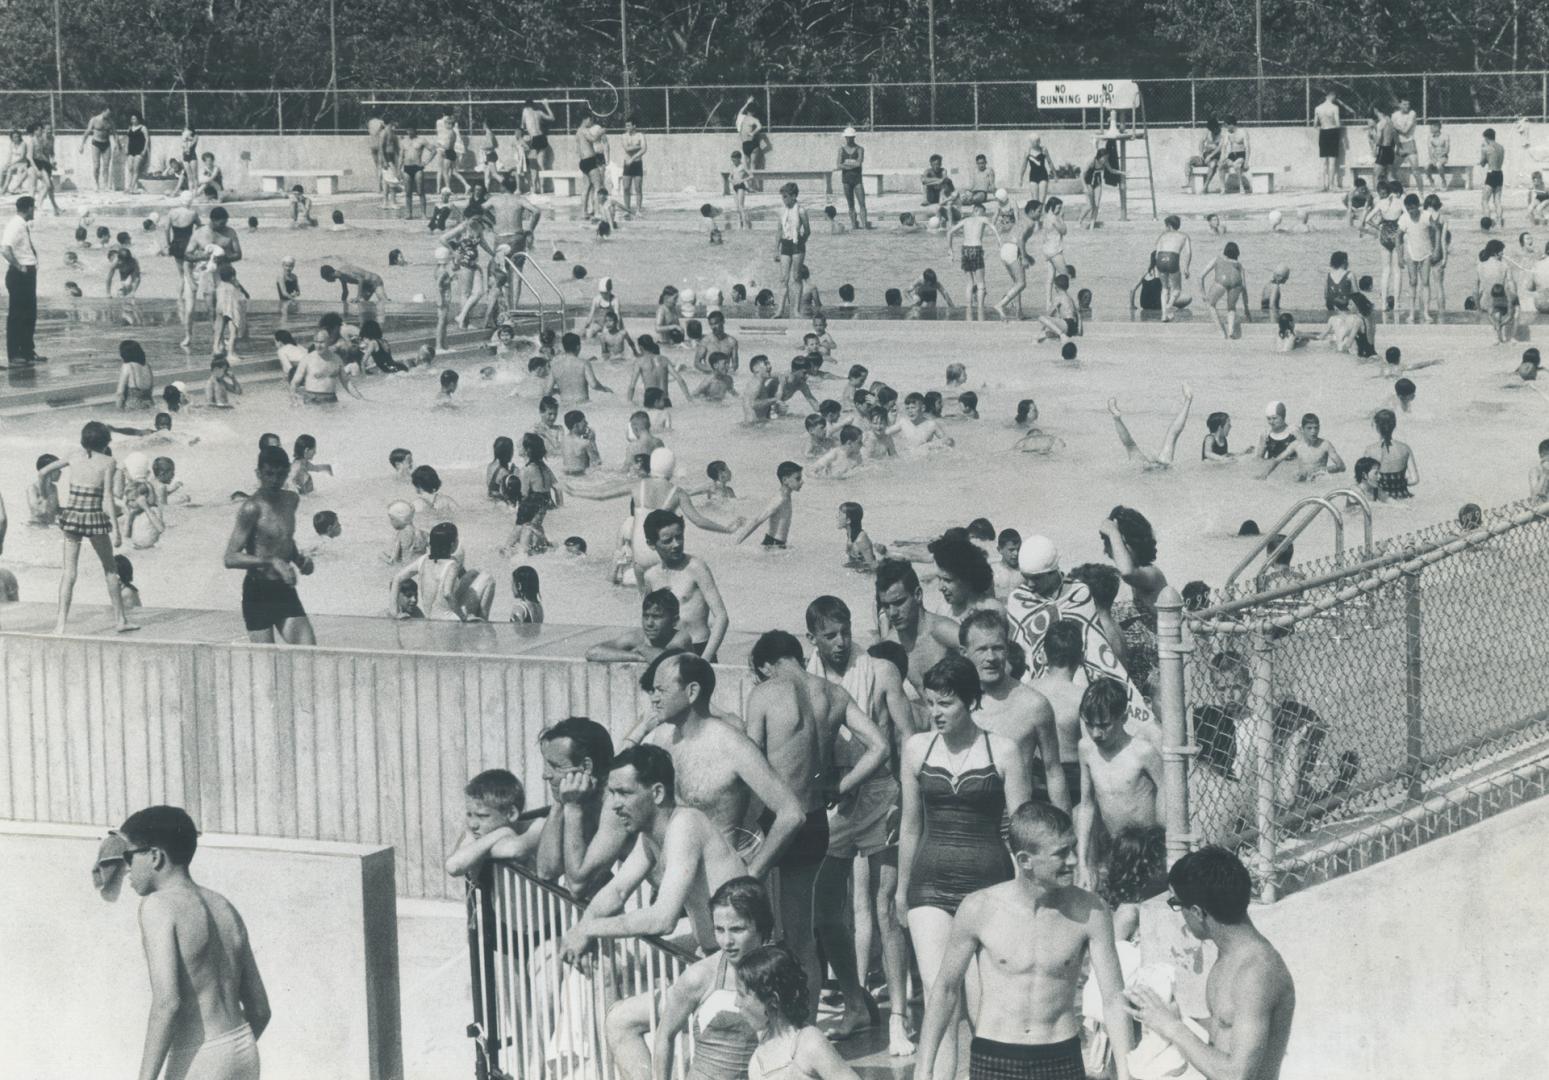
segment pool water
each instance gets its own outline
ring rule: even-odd
[[[1288,466],[1262,481],[1252,460],[1214,468],[1198,461],[1206,415],[1219,409],[1233,415],[1232,449],[1252,446],[1268,399],[1285,400],[1293,424],[1310,410],[1349,464],[1375,439],[1368,417],[1391,398],[1390,381],[1372,365],[1316,348],[1284,356],[1273,351],[1268,327],[1251,326],[1240,341],[1223,341],[1212,325],[1197,319],[1190,325],[1095,323],[1072,364],[1025,325],[858,321],[834,325],[839,368],[861,362],[902,393],[942,388],[947,363],[965,363],[983,419],[947,422],[957,446],[921,456],[876,460],[842,481],[810,476],[796,498],[789,550],[773,552],[690,528],[688,550],[706,559],[719,580],[735,629],[800,628],[807,601],[821,593],[839,594],[858,612],[870,610],[871,579],[846,569],[836,505],[854,500],[866,507],[865,527],[875,542],[928,537],[976,517],[1054,539],[1066,567],[1103,558],[1097,527],[1115,504],[1133,505],[1152,520],[1160,542],[1159,564],[1177,586],[1197,577],[1218,586],[1250,544],[1235,535],[1246,517],[1267,529],[1296,498],[1346,485],[1348,474],[1303,485]],[[628,624],[638,618],[638,595],[608,580],[628,502],[572,500],[548,517],[548,538],[584,537],[591,551],[584,560],[553,553],[513,562],[497,552],[513,525],[513,511],[485,499],[484,472],[496,435],[520,436],[536,419],[536,394],[512,363],[483,381],[484,353],[466,352],[449,361],[463,376],[455,408],[435,408],[436,371],[367,379],[366,400],[323,409],[293,405],[275,384],[256,385],[230,413],[198,408],[177,418],[176,442],[119,438],[114,452],[172,456],[195,506],[171,508],[167,535],[151,550],[127,548],[146,605],[236,609],[241,576],[221,565],[234,514],[230,493],[251,487],[258,434],[277,431],[287,449],[302,432],[317,437],[317,461],[334,466],[303,499],[297,537],[304,549],[317,548],[317,572],[302,583],[302,596],[313,611],[365,615],[385,612],[392,569],[381,558],[392,537],[384,507],[413,493],[389,470],[388,452],[400,445],[440,472],[471,567],[492,571],[500,585],[494,618],[508,618],[510,568],[522,560],[538,568],[551,622]],[[1490,346],[1481,327],[1385,327],[1378,345],[1399,344],[1408,358],[1444,360],[1412,376],[1421,388],[1413,412],[1401,416],[1397,436],[1412,445],[1422,478],[1410,503],[1379,505],[1375,531],[1380,538],[1452,517],[1464,501],[1488,505],[1521,498],[1546,425],[1545,400],[1534,388],[1505,389],[1518,350]],[[683,484],[700,484],[711,459],[729,463],[739,500],[707,511],[722,520],[755,515],[776,494],[775,467],[783,459],[805,461],[801,414],[752,429],[742,425],[740,407],[679,402],[664,438],[675,451]],[[112,410],[72,410],[17,418],[0,429],[0,486],[12,519],[4,557],[28,600],[50,599],[57,587],[60,541],[58,530],[27,526],[25,491],[39,453],[69,454],[86,418],[118,422]],[[1125,459],[1105,403],[1115,395],[1140,446],[1155,452],[1187,382],[1195,401],[1171,471],[1146,471]],[[584,406],[609,471],[621,466],[628,414],[626,365],[598,363],[599,377],[614,390]],[[1012,451],[1011,415],[1021,397],[1037,399],[1043,429],[1064,443],[1048,457]],[[744,353],[796,353],[803,324],[731,321]],[[1319,523],[1298,541],[1298,559],[1331,554],[1331,529]],[[311,528],[311,515],[326,508],[339,514],[344,536],[323,542]],[[96,573],[83,564],[78,603],[102,602]],[[837,396],[844,382],[818,382],[818,397]]]

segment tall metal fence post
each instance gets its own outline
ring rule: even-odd
[[[1408,777],[1407,798],[1417,803],[1422,795],[1422,761],[1424,753],[1424,713],[1422,689],[1422,662],[1421,647],[1422,611],[1421,571],[1417,568],[1404,573],[1406,650],[1405,692],[1406,746],[1405,771]]]
[[[1190,127],[1197,127],[1197,83],[1192,79],[1189,80],[1190,102]]]
[[[876,107],[875,103],[876,85],[874,81],[868,84],[868,119],[867,126],[869,130],[876,130]]]
[[[1544,120],[1549,121],[1549,72],[1544,72],[1541,76],[1541,116]]]
[[[1428,99],[1428,80],[1423,74],[1420,79],[1421,85],[1421,103],[1420,118],[1425,119],[1429,118]]]
[[[148,129],[150,126],[150,121],[146,112],[146,100],[145,93],[143,90],[139,92],[140,116],[142,122]]]
[[[1262,884],[1260,894],[1267,903],[1276,900],[1275,864],[1277,853],[1277,842],[1275,816],[1276,770],[1274,732],[1273,669],[1273,642],[1267,633],[1254,633],[1250,670],[1252,679],[1250,697],[1253,714],[1252,735],[1254,750],[1252,759],[1255,763],[1255,817],[1258,871]]]
[[[56,101],[60,105],[63,102],[58,102],[58,98],[55,92],[50,91],[48,95],[50,114],[50,126],[57,131],[58,126],[57,109]]]
[[[283,91],[276,89],[277,129],[277,135],[284,136],[283,110]]]
[[[663,99],[664,133],[671,133],[671,92],[669,87],[663,87]]]
[[[764,85],[765,97],[765,118],[764,123],[766,127],[773,126],[774,122],[772,110],[772,93],[770,84],[766,81]],[[752,164],[750,161],[749,165],[750,169]]]
[[[1156,600],[1159,689],[1154,702],[1161,715],[1163,744],[1166,845],[1169,866],[1190,851],[1194,838],[1191,828],[1188,795],[1189,760],[1196,750],[1188,739],[1184,682],[1185,647],[1182,638],[1182,596],[1169,585]]]
[[[980,126],[979,115],[980,110],[979,83],[972,84],[973,90],[972,96],[973,114],[973,130],[978,131]]]
[[[1312,89],[1310,76],[1304,78],[1304,88],[1305,92],[1304,97],[1305,104],[1304,111],[1304,123],[1310,125],[1312,121]]]

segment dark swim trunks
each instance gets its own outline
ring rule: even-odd
[[[1495,169],[1487,172],[1485,176],[1485,186],[1492,190],[1498,190],[1503,186],[1504,178],[1503,170]]]
[[[601,167],[601,160],[598,156],[593,155],[587,157],[581,158],[578,163],[578,171],[584,174],[588,174]]]
[[[692,652],[702,657],[708,645],[708,639],[704,641],[692,642],[686,646],[687,650]]]
[[[1320,158],[1337,158],[1342,142],[1342,133],[1340,128],[1320,129],[1318,135]]]
[[[783,256],[794,256],[800,254],[805,254],[805,243],[786,239],[780,240],[780,254]]]
[[[974,1036],[971,1043],[970,1080],[1085,1080],[1086,1072],[1083,1062],[1079,1037],[1052,1044],[1008,1044]]]
[[[287,619],[307,617],[299,596],[293,586],[250,570],[244,576],[242,591],[241,608],[246,630],[253,632],[279,628]]]
[[[829,844],[829,826],[826,808],[820,808],[807,814],[801,827],[774,864],[778,868],[804,868],[819,865],[827,855]],[[759,818],[760,827],[766,835],[776,819],[774,813],[766,809]]]
[[[316,392],[303,389],[300,393],[301,400],[306,404],[338,404],[337,392]]]
[[[741,145],[744,159],[750,161],[759,144],[759,140],[755,137],[754,139],[744,140]]]
[[[1155,254],[1157,271],[1161,273],[1168,274],[1178,273],[1180,269],[1179,253],[1175,251],[1165,251],[1157,250]]]

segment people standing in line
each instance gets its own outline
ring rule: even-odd
[[[0,236],[0,255],[6,262],[5,280],[8,297],[7,320],[7,359],[9,367],[18,368],[47,360],[36,353],[35,334],[37,315],[37,291],[38,259],[31,232],[31,224],[35,211],[35,200],[30,196],[22,196],[15,201],[16,214],[6,225]]]

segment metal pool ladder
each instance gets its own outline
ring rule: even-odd
[[[568,316],[564,296],[543,268],[541,262],[530,256],[524,262],[527,269],[535,272],[553,295],[557,309],[558,327],[560,332],[564,332],[568,325]],[[544,328],[549,309],[545,306],[542,291],[530,280],[510,257],[503,257],[511,274],[530,290],[538,305],[538,327],[540,334]],[[515,310],[515,303],[510,306]]]
[[[1326,511],[1333,522],[1336,560],[1342,561],[1345,551],[1343,515],[1333,500],[1344,499],[1347,506],[1353,502],[1362,512],[1363,536],[1362,552],[1370,551],[1373,541],[1373,517],[1369,500],[1356,488],[1340,488],[1321,496],[1308,496],[1297,501],[1237,565],[1226,581],[1225,588],[1229,590],[1241,574],[1263,553],[1267,561],[1272,561],[1282,548],[1294,542],[1308,526]],[[1310,508],[1311,512],[1294,525],[1290,524],[1298,515]],[[1286,529],[1281,540],[1268,550],[1271,542]]]

